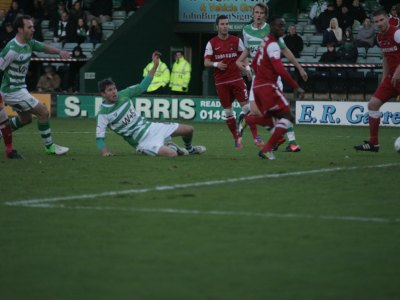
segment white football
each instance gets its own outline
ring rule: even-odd
[[[398,137],[395,141],[394,145],[395,151],[400,152],[400,137]]]

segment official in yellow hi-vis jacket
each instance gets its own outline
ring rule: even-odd
[[[148,93],[165,93],[165,90],[162,89],[167,86],[170,80],[170,72],[166,64],[160,60],[158,68],[157,69],[152,81],[147,90]],[[145,68],[143,71],[143,77],[146,77],[152,68],[154,64],[153,62],[150,62]],[[161,57],[161,53],[157,51],[156,52],[158,53],[159,57]]]
[[[184,59],[182,51],[177,51],[175,55],[175,62],[172,67],[171,78],[169,86],[170,86],[171,90],[174,94],[184,93],[188,93],[188,88],[191,76],[191,65]]]

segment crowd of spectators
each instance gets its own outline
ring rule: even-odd
[[[112,21],[112,16],[113,10],[122,10],[127,12],[136,10],[144,5],[144,0],[120,0],[121,7],[114,7],[113,0],[63,0],[59,1],[51,0],[13,0],[8,10],[0,9],[0,50],[3,49],[8,42],[15,37],[15,33],[13,29],[13,23],[17,16],[23,14],[27,14],[32,16],[35,28],[34,39],[43,42],[49,42],[44,40],[44,32],[41,25],[44,20],[48,20],[48,27],[45,31],[53,33],[53,42],[64,44],[67,43],[76,43],[79,45],[83,43],[91,43],[94,45],[101,43],[104,39],[102,23]],[[43,67],[40,64],[39,71],[33,70],[27,74],[34,78],[27,78],[27,82],[30,88],[42,91],[70,91],[74,92],[79,90],[79,80],[78,76],[82,63],[71,63],[67,69],[63,68],[59,84],[48,84],[49,78],[58,78],[57,70],[51,69],[47,66]],[[86,58],[82,51],[82,48],[78,46],[72,52],[72,58]],[[41,75],[39,82],[38,81],[38,71]],[[35,64],[31,64],[31,68],[35,69]]]

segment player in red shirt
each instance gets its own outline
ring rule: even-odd
[[[370,137],[369,141],[364,141],[364,144],[354,146],[355,150],[378,152],[380,148],[378,138],[378,134],[381,114],[379,110],[382,105],[392,98],[397,97],[400,93],[400,29],[389,24],[389,21],[385,11],[380,10],[373,13],[373,20],[378,31],[377,37],[377,41],[383,53],[383,73],[382,80],[375,92],[368,102],[369,120]]]
[[[236,65],[236,61],[244,49],[244,45],[241,39],[228,33],[228,28],[229,22],[228,17],[224,15],[220,15],[216,20],[216,26],[218,34],[207,43],[204,56],[204,67],[214,67],[214,77],[217,94],[224,109],[226,119],[226,123],[233,136],[235,148],[238,150],[242,148],[241,138],[239,137],[236,125],[236,121],[232,106],[235,99],[237,100],[242,108],[243,113],[247,114],[250,109],[248,101],[248,96],[247,89],[240,70]]]
[[[286,132],[293,124],[295,119],[290,110],[289,102],[277,85],[278,75],[291,86],[297,92],[300,99],[304,98],[304,91],[292,78],[283,65],[281,58],[281,50],[278,44],[278,39],[284,35],[285,31],[285,21],[280,17],[276,16],[271,18],[270,24],[271,32],[267,37],[265,37],[252,64],[256,74],[254,81],[253,88],[256,104],[265,118],[272,117],[276,118],[275,130],[265,145],[259,153],[260,157],[265,159],[274,160],[273,150]]]

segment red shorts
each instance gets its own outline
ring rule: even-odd
[[[263,84],[265,85],[260,85],[253,88],[254,95],[256,103],[261,113],[265,116],[274,116],[278,113],[283,113],[290,112],[290,107],[289,103],[280,89],[274,84]]]
[[[400,95],[400,83],[399,83],[395,86],[392,85],[391,81],[391,77],[387,76],[385,78],[379,85],[373,96],[385,103],[386,102],[392,98],[394,98]]]
[[[246,85],[242,78],[237,80],[229,82],[216,85],[216,90],[221,103],[224,108],[232,107],[231,106],[235,99],[239,101],[240,102],[247,102],[248,100],[248,94]]]

